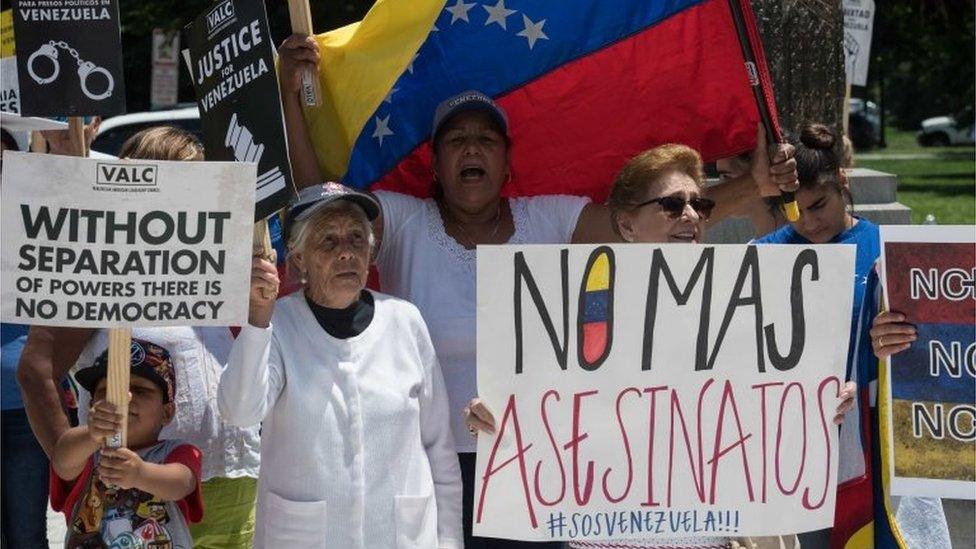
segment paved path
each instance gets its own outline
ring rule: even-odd
[[[63,549],[64,545],[64,539],[66,532],[66,522],[63,514],[53,511],[49,506],[47,514],[47,527],[49,547],[52,549]]]

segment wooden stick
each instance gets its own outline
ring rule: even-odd
[[[254,224],[253,239],[253,243],[252,247],[254,255],[259,256],[270,261],[274,261],[274,251],[270,237],[267,220],[262,220]],[[263,288],[262,293],[263,297],[267,299],[273,297],[267,293]]]
[[[69,129],[73,152],[76,156],[85,157],[89,156],[85,136],[85,125],[83,119],[80,117],[69,117]]]
[[[107,446],[115,448],[127,446],[127,433],[129,394],[129,386],[131,366],[131,328],[111,328],[108,334],[108,354],[106,398],[108,402],[114,404],[117,412],[123,415],[122,431],[107,441]]]
[[[114,328],[109,330],[108,337],[109,342],[108,353],[106,397],[109,403],[114,404],[118,413],[123,414],[122,431],[107,441],[107,446],[115,448],[127,446],[127,433],[129,393],[129,382],[131,366],[131,328]],[[77,156],[88,157],[88,147],[85,137],[85,127],[84,120],[80,117],[70,117],[68,121],[72,151]]]
[[[308,0],[288,0],[289,13],[292,32],[311,36],[313,32],[311,13]],[[303,85],[303,94],[304,104],[308,106],[321,106],[321,91],[317,74],[310,70],[306,70],[303,75],[302,81]]]

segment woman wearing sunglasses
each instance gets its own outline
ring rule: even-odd
[[[704,178],[701,159],[697,152],[685,145],[667,144],[639,153],[625,165],[616,178],[608,200],[614,230],[628,243],[698,243],[702,239],[705,224],[717,204],[714,200],[704,197]],[[741,546],[742,540],[723,537],[676,537],[643,542],[622,540],[610,541],[573,541],[568,546],[580,548],[626,547],[636,549],[659,549],[679,547],[686,549],[722,549]],[[480,399],[474,399],[465,410],[468,424],[480,430],[494,433],[494,417]],[[789,539],[771,538],[749,539],[744,547],[793,547],[794,538],[790,535]],[[852,404],[854,385],[849,383],[840,394],[842,400],[834,420],[837,424]]]

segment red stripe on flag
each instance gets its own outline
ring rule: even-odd
[[[936,245],[925,243],[890,242],[885,244],[885,255],[889,302],[891,309],[905,314],[909,322],[920,324],[925,323],[972,325],[976,316],[976,302],[973,298],[973,279],[976,268],[976,249],[972,243],[944,243]],[[917,298],[912,298],[912,269],[916,269],[915,291]],[[940,299],[930,299],[930,293],[937,294]],[[945,289],[950,296],[946,298]]]
[[[590,55],[560,67],[497,99],[511,119],[513,176],[502,193],[517,196],[561,193],[588,196],[599,202],[604,201],[617,172],[630,157],[643,150],[668,142],[685,144],[698,150],[707,161],[730,156],[753,148],[759,118],[729,8],[726,0],[710,0]],[[400,191],[419,196],[429,196],[432,182],[429,143],[423,144],[372,188]]]

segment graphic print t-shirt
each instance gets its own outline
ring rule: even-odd
[[[180,501],[165,501],[139,489],[123,489],[106,486],[99,478],[98,472],[100,453],[94,454],[81,474],[74,481],[64,481],[51,473],[51,505],[57,511],[70,511],[65,542],[65,549],[84,548],[139,549],[191,549],[193,545],[187,526],[188,522],[199,522],[203,515],[203,506],[199,482],[201,466],[201,453],[196,447],[177,440],[165,440],[136,451],[144,461],[159,464],[180,463],[190,468],[196,480],[195,490]]]

